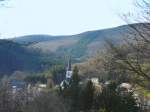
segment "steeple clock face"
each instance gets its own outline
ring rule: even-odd
[[[72,76],[72,71],[67,71],[66,74],[66,78],[71,78]]]

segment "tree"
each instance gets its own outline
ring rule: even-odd
[[[54,65],[51,69],[49,74],[48,75],[51,73],[54,81],[56,83],[54,84],[59,84],[61,81],[62,83],[62,81],[65,77],[65,67],[62,65]]]
[[[114,83],[110,83],[112,84],[108,85],[108,87],[104,88],[102,92],[98,97],[99,107],[101,109],[106,109],[106,111],[111,112],[120,112],[120,105],[119,107],[120,101],[120,97],[117,92],[116,92],[114,88],[115,84]]]
[[[78,106],[79,102],[78,103],[79,99],[79,91],[80,93],[79,81],[78,68],[76,65],[73,70],[73,74],[70,82],[70,87],[69,88],[70,92],[71,104],[71,111],[73,112],[77,112],[79,108],[79,104]]]
[[[52,93],[43,93],[41,94],[33,99],[34,100],[29,102],[29,103],[25,108],[24,112],[67,112],[67,108],[66,107],[63,103],[59,98],[59,97]]]
[[[123,95],[120,92],[116,91],[116,87],[117,87],[115,82],[111,82],[111,84],[110,84],[103,89],[102,93],[100,93],[96,99],[97,100],[95,106],[96,104],[99,108],[96,109],[99,110],[100,108],[101,112],[103,110],[105,112],[121,112],[119,111],[124,112],[139,112],[139,108],[137,106],[136,100],[134,98],[132,94],[128,93],[127,93]]]
[[[95,91],[94,86],[91,80],[89,80],[86,85],[86,86],[82,91],[80,97],[80,104],[81,110],[86,112],[91,110],[93,106],[94,96],[94,89]]]
[[[97,57],[92,58],[85,62],[77,65],[79,66],[80,74],[81,76],[86,79],[87,77],[90,78],[95,77],[99,77],[100,81],[106,80],[107,78],[108,71],[106,71],[106,65],[107,67],[108,69],[108,66],[106,64],[109,59],[109,58],[108,54],[100,53],[102,54],[95,56]]]
[[[140,8],[140,12],[138,12],[138,15],[136,19],[134,16],[129,16],[128,14],[124,14],[122,17],[125,22],[129,25],[130,29],[129,33],[129,37],[125,37],[129,39],[126,39],[125,41],[128,46],[128,51],[131,51],[125,55],[127,57],[123,59],[122,60],[123,64],[122,64],[126,69],[147,80],[150,81],[150,69],[149,71],[150,63],[150,23],[149,25],[150,19],[150,1],[148,0],[142,0],[140,1],[136,0],[135,5],[139,10]],[[115,52],[121,56],[122,58],[123,54],[123,51],[120,51],[123,49],[116,49],[115,47]],[[141,24],[131,24],[133,22],[137,22]],[[133,14],[131,15],[136,15],[134,14]]]
[[[28,99],[26,95],[26,91],[18,91],[15,93],[13,93],[11,88],[10,87],[5,85],[6,86],[1,86],[0,89],[0,112],[23,112],[25,104],[26,105],[28,101]]]
[[[73,73],[71,79],[68,81],[65,80],[63,84],[63,87],[65,88],[61,88],[60,86],[59,92],[58,92],[60,96],[62,96],[64,103],[68,105],[70,112],[78,112],[79,108],[79,97],[80,93],[79,80],[78,69],[76,65],[73,70]]]
[[[73,70],[72,79],[71,77],[70,86],[74,88],[80,87],[79,86],[79,76],[78,71],[79,73],[78,68],[76,65]]]
[[[113,56],[117,56],[118,60],[116,60],[116,62],[120,68],[118,69],[121,69],[125,71],[129,74],[133,76],[130,77],[134,77],[136,84],[137,82],[145,86],[145,82],[148,83],[150,82],[150,40],[150,0],[135,0],[135,4],[134,5],[141,10],[137,10],[136,14],[128,13],[130,14],[124,14],[120,17],[128,24],[128,36],[127,36],[123,39],[124,43],[120,45],[116,45],[112,42],[111,41],[107,41],[107,42],[110,47],[112,51]],[[138,24],[131,24],[133,23],[137,22],[136,23]]]
[[[100,112],[107,112],[106,109],[100,109]]]
[[[129,93],[123,96],[122,97],[121,101],[122,105],[123,106],[121,106],[124,111],[125,112],[139,112],[140,109],[137,105],[136,99],[133,97],[133,93]]]

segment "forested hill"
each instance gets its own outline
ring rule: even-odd
[[[60,36],[42,35],[29,35],[11,39],[15,42],[17,42],[23,44],[23,43],[28,45],[28,48],[41,50],[43,52],[47,52],[45,53],[51,52],[55,53],[58,55],[63,55],[67,53],[68,55],[69,53],[75,58],[83,58],[91,56],[96,54],[96,53],[101,51],[104,50],[105,42],[106,39],[111,39],[113,42],[120,43],[122,38],[126,37],[128,35],[128,31],[132,30],[131,29],[128,25],[123,25],[125,26],[121,26],[113,28],[101,30],[94,31],[90,31],[75,35],[65,36]]]
[[[56,36],[57,37],[53,36],[47,35],[42,35],[38,34],[40,35],[27,35],[19,37],[16,37],[12,39],[13,41],[21,44],[25,44],[36,43],[41,42],[55,40],[60,38]]]
[[[0,75],[9,74],[10,74],[17,70],[22,71],[37,72],[42,70],[48,68],[56,63],[62,62],[60,57],[70,54],[73,58],[79,60],[77,61],[82,60],[95,55],[99,52],[105,50],[105,41],[106,39],[110,39],[115,43],[120,44],[122,39],[128,37],[129,35],[129,31],[131,31],[131,28],[127,25],[123,26],[122,26],[114,28],[101,30],[94,31],[90,31],[75,35],[67,36],[59,36],[39,35],[29,35],[8,40],[0,40]]]
[[[39,58],[39,54],[35,52],[31,52],[28,50],[23,46],[17,43],[11,42],[13,41],[4,40],[0,40],[0,74],[1,76],[5,75],[9,75],[13,73],[13,72],[18,70],[19,71],[28,71],[32,72],[34,71],[38,71],[42,69],[41,66],[41,59]]]

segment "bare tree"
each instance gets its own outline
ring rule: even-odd
[[[31,101],[29,103],[25,108],[26,109],[22,112],[67,112],[67,108],[66,107],[59,98],[59,97],[51,93],[41,93],[40,95],[36,97]]]
[[[137,17],[135,16],[131,16],[131,14],[127,15],[128,14],[124,14],[122,17],[125,22],[129,25],[128,37],[124,38],[125,44],[118,47],[109,41],[107,41],[107,42],[113,51],[114,54],[118,56],[119,61],[118,62],[122,68],[127,70],[131,72],[131,74],[135,74],[144,80],[150,81],[150,1],[148,0],[143,0],[143,2],[135,1],[135,6],[138,7],[138,8],[140,12]],[[133,21],[139,23],[137,24],[131,24]]]
[[[0,112],[23,112],[23,110],[25,106],[27,103],[27,99],[26,92],[20,91],[16,92],[15,94],[13,93],[11,88],[8,87],[10,86],[1,86],[0,89]]]

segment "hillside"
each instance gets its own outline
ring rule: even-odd
[[[44,52],[45,53],[54,53],[58,55],[71,54],[74,58],[78,58],[79,59],[95,55],[95,54],[104,50],[105,42],[106,39],[110,39],[114,42],[116,43],[120,43],[123,38],[127,36],[128,36],[128,32],[131,30],[129,26],[127,25],[123,25],[125,26],[119,26],[119,27],[101,30],[94,31],[90,31],[75,35],[67,36],[58,36],[40,35],[30,35],[16,38],[12,39],[14,42],[23,43],[28,45],[28,48]]]
[[[45,56],[42,54],[35,52],[32,51],[32,52],[27,49],[26,47],[14,42],[6,40],[0,40],[0,76],[7,75],[9,75],[15,72],[16,71],[33,72],[38,72],[42,70],[47,66],[52,64],[52,62],[49,58],[48,56]]]
[[[24,35],[26,36],[16,37],[12,39],[12,40],[18,43],[23,44],[36,43],[46,41],[48,41],[60,39],[60,37],[58,37],[47,35]]]
[[[68,36],[59,36],[39,35],[29,35],[21,37],[10,39],[12,40],[0,40],[0,74],[4,75],[5,74],[11,74],[17,70],[22,71],[32,72],[36,72],[44,70],[48,68],[52,65],[59,63],[62,63],[62,60],[64,56],[70,54],[75,60],[73,61],[79,61],[79,62],[89,57],[95,56],[98,53],[104,50],[105,50],[105,44],[106,46],[105,40],[109,39],[113,41],[114,43],[118,44],[122,43],[121,39],[128,37],[129,35],[129,31],[132,32],[131,28],[127,25],[123,26],[122,26],[114,28],[101,30],[85,32],[80,34]]]

